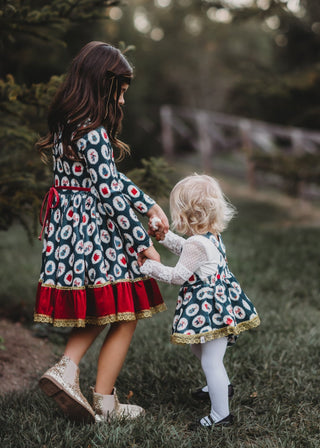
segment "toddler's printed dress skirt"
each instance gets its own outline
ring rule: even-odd
[[[222,337],[228,337],[228,345],[235,343],[238,335],[244,331],[257,327],[261,322],[254,306],[242,290],[234,275],[228,271],[228,278],[223,278],[218,274],[218,278],[208,278],[207,282],[202,281],[195,273],[191,278],[180,290],[172,329],[171,342],[177,344],[193,344],[204,343]]]
[[[228,345],[235,343],[238,335],[244,331],[255,328],[261,323],[255,307],[243,291],[239,283],[228,267],[224,246],[220,234],[218,239],[209,232],[204,236],[216,246],[221,254],[217,272],[203,280],[195,272],[180,289],[172,329],[171,343],[180,344],[193,344],[204,343],[222,337],[228,337]]]

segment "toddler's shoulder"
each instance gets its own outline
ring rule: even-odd
[[[205,247],[208,243],[208,239],[201,235],[194,235],[186,239],[185,246],[186,244],[189,248],[190,246],[197,247]]]
[[[194,235],[188,238],[187,241],[191,243],[196,243],[198,242],[205,245],[208,241],[208,240],[204,235],[200,235],[196,234],[198,235]]]
[[[214,255],[219,252],[218,248],[217,248],[215,243],[203,235],[195,235],[189,238],[188,238],[187,242],[193,247],[203,251],[207,254]]]

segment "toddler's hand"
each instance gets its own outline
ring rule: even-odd
[[[145,275],[149,275],[148,276],[152,273],[152,269],[149,265],[150,261],[146,260],[148,261],[141,266],[140,267],[140,272]]]
[[[160,262],[160,256],[159,254],[154,247],[155,246],[150,246],[149,248],[139,253],[138,252],[137,261],[139,266],[142,266],[146,260],[146,259],[150,259]]]

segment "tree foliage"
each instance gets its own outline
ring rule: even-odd
[[[16,42],[20,35],[34,36],[35,38],[50,41],[54,40],[58,41],[64,45],[64,41],[59,39],[59,34],[64,34],[67,27],[74,23],[90,22],[100,20],[103,16],[106,8],[116,5],[120,1],[110,0],[55,0],[51,2],[36,1],[6,0],[1,0],[0,31],[0,38],[3,45],[7,41],[12,42]]]
[[[46,115],[48,106],[57,88],[62,80],[62,76],[52,76],[48,82],[28,83],[16,79],[14,75],[5,71],[10,65],[10,59],[13,53],[27,42],[31,45],[39,41],[52,42],[56,45],[65,45],[64,36],[72,25],[90,21],[94,23],[102,18],[107,18],[106,8],[119,3],[115,1],[101,0],[35,1],[4,0],[0,2],[0,45],[4,67],[1,72],[0,87],[0,230],[7,230],[14,220],[18,220],[28,231],[30,236],[30,217],[34,217],[41,198],[50,181],[50,170],[44,168],[42,163],[34,148],[35,143],[40,132],[45,132]],[[18,73],[23,72],[23,65],[27,62],[21,59]],[[37,66],[33,66],[33,72],[37,74]]]
[[[136,168],[128,172],[128,176],[138,185],[143,186],[144,190],[153,197],[162,198],[167,198],[172,188],[172,185],[169,180],[170,175],[173,171],[173,168],[162,158],[151,157],[148,159],[141,159],[141,168]]]
[[[48,183],[49,171],[45,169],[35,151],[34,146],[38,136],[37,122],[42,120],[46,109],[51,98],[61,81],[61,77],[52,77],[48,83],[35,84],[29,87],[16,83],[12,75],[8,74],[5,80],[0,78],[0,143],[1,147],[0,158],[0,229],[5,230],[17,219],[27,230],[30,236],[30,217],[34,217],[39,205],[39,199],[42,195]]]
[[[238,79],[228,93],[228,111],[249,117],[257,118],[272,122],[315,129],[320,129],[320,67],[319,63],[320,43],[320,3],[316,0],[301,0],[295,3],[295,8],[289,7],[294,3],[287,0],[268,0],[264,2],[255,1],[251,6],[244,8],[231,8],[233,19],[230,25],[237,24],[244,29],[259,27],[261,33],[268,35],[271,57],[263,58],[258,60],[250,51],[243,53],[241,58],[234,57],[234,70],[238,72]],[[224,1],[215,2],[220,7],[225,7]],[[260,9],[261,2],[265,5],[264,9]],[[253,36],[258,34],[257,30]]]
[[[318,0],[253,0],[245,6],[239,7],[240,2],[225,0],[182,0],[162,2],[143,0],[134,0],[121,9],[120,19],[107,20],[112,7],[119,8],[119,2],[108,0],[0,0],[0,47],[1,51],[0,90],[0,229],[7,229],[16,218],[25,224],[38,207],[39,200],[50,181],[50,170],[44,170],[39,157],[33,148],[38,135],[46,132],[46,114],[48,104],[61,80],[72,55],[88,40],[104,40],[117,45],[121,40],[133,44],[137,50],[127,55],[137,69],[132,89],[128,91],[127,99],[130,106],[125,111],[124,138],[132,147],[134,157],[124,163],[125,168],[137,167],[137,160],[161,153],[159,105],[165,103],[216,110],[283,124],[318,129],[320,124],[320,67],[319,63],[320,43],[320,4]]]

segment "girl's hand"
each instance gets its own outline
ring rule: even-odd
[[[166,234],[169,229],[169,223],[168,219],[166,215],[162,209],[158,204],[154,204],[147,213],[149,220],[148,224],[149,226],[148,234],[155,237],[158,241],[164,239]]]
[[[161,220],[157,217],[154,217],[149,220],[149,229],[150,229],[148,233],[150,234],[151,233],[156,237],[157,241],[161,241],[165,239],[165,233],[164,233],[162,224]],[[160,230],[159,228],[160,226]]]
[[[139,253],[138,254],[137,259],[139,267],[140,266],[142,266],[146,260],[146,259],[150,259],[160,262],[160,256],[159,254],[154,247],[155,246],[150,246],[149,248]]]

